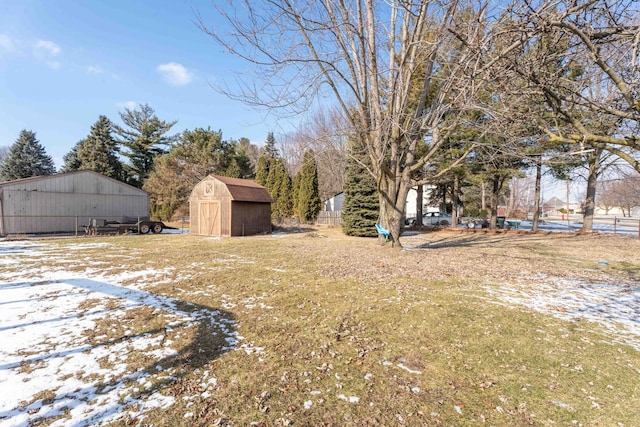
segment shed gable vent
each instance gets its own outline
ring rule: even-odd
[[[214,192],[214,183],[212,182],[206,182],[205,185],[205,194],[210,195],[212,195]]]

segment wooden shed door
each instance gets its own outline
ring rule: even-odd
[[[218,201],[208,201],[206,202],[201,202],[199,206],[199,234],[205,235],[220,236],[220,205]]]

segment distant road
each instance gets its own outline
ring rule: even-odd
[[[600,216],[594,218],[593,231],[618,233],[619,234],[626,234],[639,236],[640,218],[628,217]],[[571,215],[569,219],[556,216],[541,218],[539,224],[539,229],[549,231],[575,231],[581,229],[583,219],[582,215]],[[521,221],[518,229],[531,230],[532,226],[532,221]]]

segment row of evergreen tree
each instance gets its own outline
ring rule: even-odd
[[[313,150],[309,149],[305,151],[302,164],[299,171],[292,179],[287,171],[285,160],[279,156],[274,135],[270,132],[265,143],[263,153],[257,161],[255,181],[264,186],[269,192],[273,199],[272,208],[272,219],[277,223],[285,222],[289,218],[293,217],[302,222],[309,222],[314,220],[323,205],[319,195],[319,190],[317,166]]]
[[[59,172],[91,170],[150,192],[152,216],[165,220],[188,215],[188,198],[194,185],[209,174],[252,179],[266,187],[273,199],[272,214],[274,222],[281,222],[293,217],[302,222],[311,222],[321,208],[316,160],[313,150],[306,150],[298,173],[292,178],[285,160],[279,155],[273,133],[269,133],[261,150],[244,137],[239,140],[223,140],[221,131],[200,128],[185,131],[177,135],[168,135],[176,121],[169,122],[158,119],[153,109],[147,105],[141,105],[135,110],[126,109],[120,116],[125,126],[116,125],[102,114],[91,128],[89,135],[80,141],[63,157],[64,163]],[[32,131],[23,130],[0,165],[0,180],[6,181],[56,173],[53,161]]]

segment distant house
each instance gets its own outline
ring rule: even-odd
[[[542,210],[544,213],[566,211],[567,209],[567,202],[563,201],[556,197],[551,198],[542,204]],[[582,209],[579,203],[569,203],[568,209],[570,214],[580,213]]]
[[[323,201],[323,209],[321,210],[328,211],[341,211],[343,203],[344,198],[344,194],[345,193],[341,192]]]
[[[408,192],[405,209],[405,217],[411,217],[415,218],[417,214],[418,192],[417,187],[413,187]],[[423,214],[429,212],[438,212],[440,207],[429,205],[429,199],[431,192],[435,187],[427,185],[423,185],[422,202],[422,210]]]
[[[88,224],[90,218],[96,218],[112,220],[121,220],[123,216],[138,217],[149,217],[149,194],[142,190],[89,170],[78,171],[0,182],[0,236],[17,234],[75,232],[80,225]]]
[[[344,198],[344,193],[341,192],[323,201],[323,207],[322,211],[327,212],[332,212],[341,211],[342,209]],[[416,216],[417,208],[417,188],[411,188],[408,193],[405,211],[407,217]],[[422,201],[423,207],[423,213],[434,211],[439,211],[438,207],[429,205],[428,201],[430,192],[433,187],[424,185]],[[320,215],[322,218],[328,215]]]
[[[194,187],[189,199],[190,215],[190,234],[213,236],[239,236],[252,235],[271,232],[271,206],[272,200],[267,189],[251,180],[232,178],[213,175],[209,175]]]

